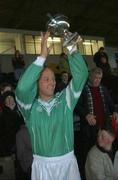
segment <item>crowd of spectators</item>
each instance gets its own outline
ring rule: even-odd
[[[74,131],[75,139],[74,143],[75,151],[82,180],[92,180],[92,178],[96,180],[101,180],[107,178],[113,177],[118,178],[118,172],[116,167],[118,167],[118,160],[116,156],[118,152],[118,96],[117,83],[118,77],[112,75],[111,70],[109,63],[109,59],[103,47],[101,47],[98,52],[94,55],[93,60],[97,66],[89,71],[89,77],[85,85],[80,97],[74,110],[73,116],[77,121],[79,127],[78,129]],[[27,180],[31,180],[31,168],[33,159],[29,133],[25,124],[21,113],[18,108],[15,97],[15,89],[20,77],[24,71],[25,63],[23,56],[22,57],[17,49],[12,61],[14,68],[14,72],[9,74],[1,73],[0,78],[0,179],[6,176],[9,180],[13,179],[20,180],[22,179]],[[67,87],[69,82],[70,82],[71,76],[66,70],[63,70],[57,80],[57,85],[55,91],[55,93],[60,91]],[[111,144],[110,149],[105,149],[106,146],[102,145],[108,140]],[[16,58],[21,59],[21,66],[19,71],[19,66],[16,65]],[[108,172],[107,169],[108,166],[112,166],[112,171]],[[105,123],[111,121],[110,125],[106,125]],[[106,176],[106,172],[102,172],[105,168],[108,174]],[[76,129],[74,122],[73,123],[75,129]],[[6,166],[9,162],[9,167]],[[106,164],[103,163],[103,159]],[[107,140],[105,141],[107,135]],[[103,142],[101,146],[101,141]]]

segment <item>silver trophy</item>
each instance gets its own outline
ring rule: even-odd
[[[58,36],[62,38],[63,38],[63,47],[65,47],[72,46],[76,44],[78,39],[78,34],[77,32],[73,33],[72,34],[69,30],[70,25],[68,21],[68,18],[66,16],[62,15],[55,15],[54,17],[50,14],[48,12],[47,16],[49,17],[49,20],[47,24],[46,25],[49,32],[51,33],[52,37],[54,36]]]

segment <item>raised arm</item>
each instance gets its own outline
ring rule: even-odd
[[[25,120],[27,120],[29,115],[32,104],[37,94],[37,82],[40,76],[40,74],[43,68],[44,63],[49,53],[50,48],[47,48],[47,40],[50,34],[49,33],[49,32],[44,33],[46,34],[42,34],[41,49],[41,56],[38,56],[37,58],[27,69],[20,80],[19,79],[18,85],[16,89],[16,99],[20,109],[23,115]]]
[[[85,61],[78,51],[75,51],[68,55],[69,63],[72,76],[72,79],[66,89],[66,97],[68,105],[71,110],[73,110],[81,93],[88,76],[88,71]]]

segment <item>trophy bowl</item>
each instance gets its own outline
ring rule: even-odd
[[[72,34],[69,30],[70,25],[68,21],[68,18],[65,16],[61,14],[58,14],[53,17],[52,15],[48,13],[47,15],[49,18],[49,20],[46,25],[47,29],[53,37],[54,36],[58,36],[62,38],[63,38],[63,47],[71,46],[75,44],[76,44],[76,42],[78,38],[78,34],[77,32],[73,33]]]

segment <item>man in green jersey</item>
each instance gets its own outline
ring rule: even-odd
[[[41,50],[41,54],[37,58],[28,68],[25,72],[20,80],[16,89],[16,99],[25,121],[30,134],[33,153],[32,176],[32,180],[79,180],[80,176],[75,156],[74,157],[73,148],[74,141],[73,132],[73,111],[87,78],[88,73],[87,68],[83,59],[79,52],[73,48],[69,51],[68,56],[72,77],[72,78],[69,84],[64,90],[59,93],[54,94],[56,83],[54,73],[48,67],[44,67],[44,62],[45,62],[50,50],[47,46],[47,40],[51,33],[47,32],[42,35]]]

